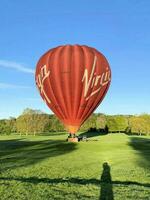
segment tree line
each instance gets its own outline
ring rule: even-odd
[[[89,117],[85,123],[81,126],[80,131],[84,132],[93,131],[98,132],[101,134],[112,133],[123,132],[127,134],[150,135],[150,115],[148,114],[134,115],[107,115],[99,113],[96,113]],[[46,114],[42,112],[39,110],[35,110],[27,108],[23,112],[19,117],[15,118],[4,119],[0,120],[0,134],[11,134],[15,133],[20,134],[24,134],[28,135],[30,134],[34,135],[38,134],[54,132],[62,132],[66,131],[63,125],[54,114]]]

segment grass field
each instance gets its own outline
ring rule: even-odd
[[[58,199],[73,200],[77,199],[106,200],[150,200],[150,137],[129,136],[122,134],[110,134],[105,136],[101,136],[89,138],[92,140],[96,138],[98,141],[79,142],[78,144],[65,142],[67,135],[47,136],[21,136],[0,136],[0,200],[49,200]]]

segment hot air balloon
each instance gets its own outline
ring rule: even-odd
[[[71,135],[74,135],[85,121],[93,112],[96,109],[103,99],[109,87],[111,79],[111,72],[108,61],[106,59],[100,52],[93,48],[83,45],[64,45],[51,49],[42,56],[39,60],[37,64],[35,76],[36,84],[39,90],[41,96],[48,106],[56,115],[65,126],[68,131]]]

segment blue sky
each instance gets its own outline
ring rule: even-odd
[[[35,86],[34,79],[34,72],[36,64],[39,58],[44,52],[53,47],[63,44],[85,44],[96,48],[106,56],[110,64],[112,71],[112,81],[111,86],[104,100],[96,111],[109,114],[131,114],[150,113],[150,22],[150,0],[113,0],[78,0],[74,1],[66,0],[44,0],[40,1],[34,0],[30,1],[8,0],[1,0],[0,11],[0,25],[1,29],[0,34],[0,118],[7,118],[10,116],[18,116],[25,108],[29,107],[35,109],[40,109],[48,113],[51,113],[42,100]]]

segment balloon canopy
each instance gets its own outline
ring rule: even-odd
[[[63,123],[69,132],[70,133],[74,134],[99,105],[103,99],[109,87],[111,78],[111,71],[108,62],[104,56],[100,52],[93,48],[83,45],[66,45],[64,46],[59,46],[55,48],[51,49],[42,56],[39,60],[37,64],[35,78],[37,87],[38,87],[41,96],[48,106],[56,115]]]

